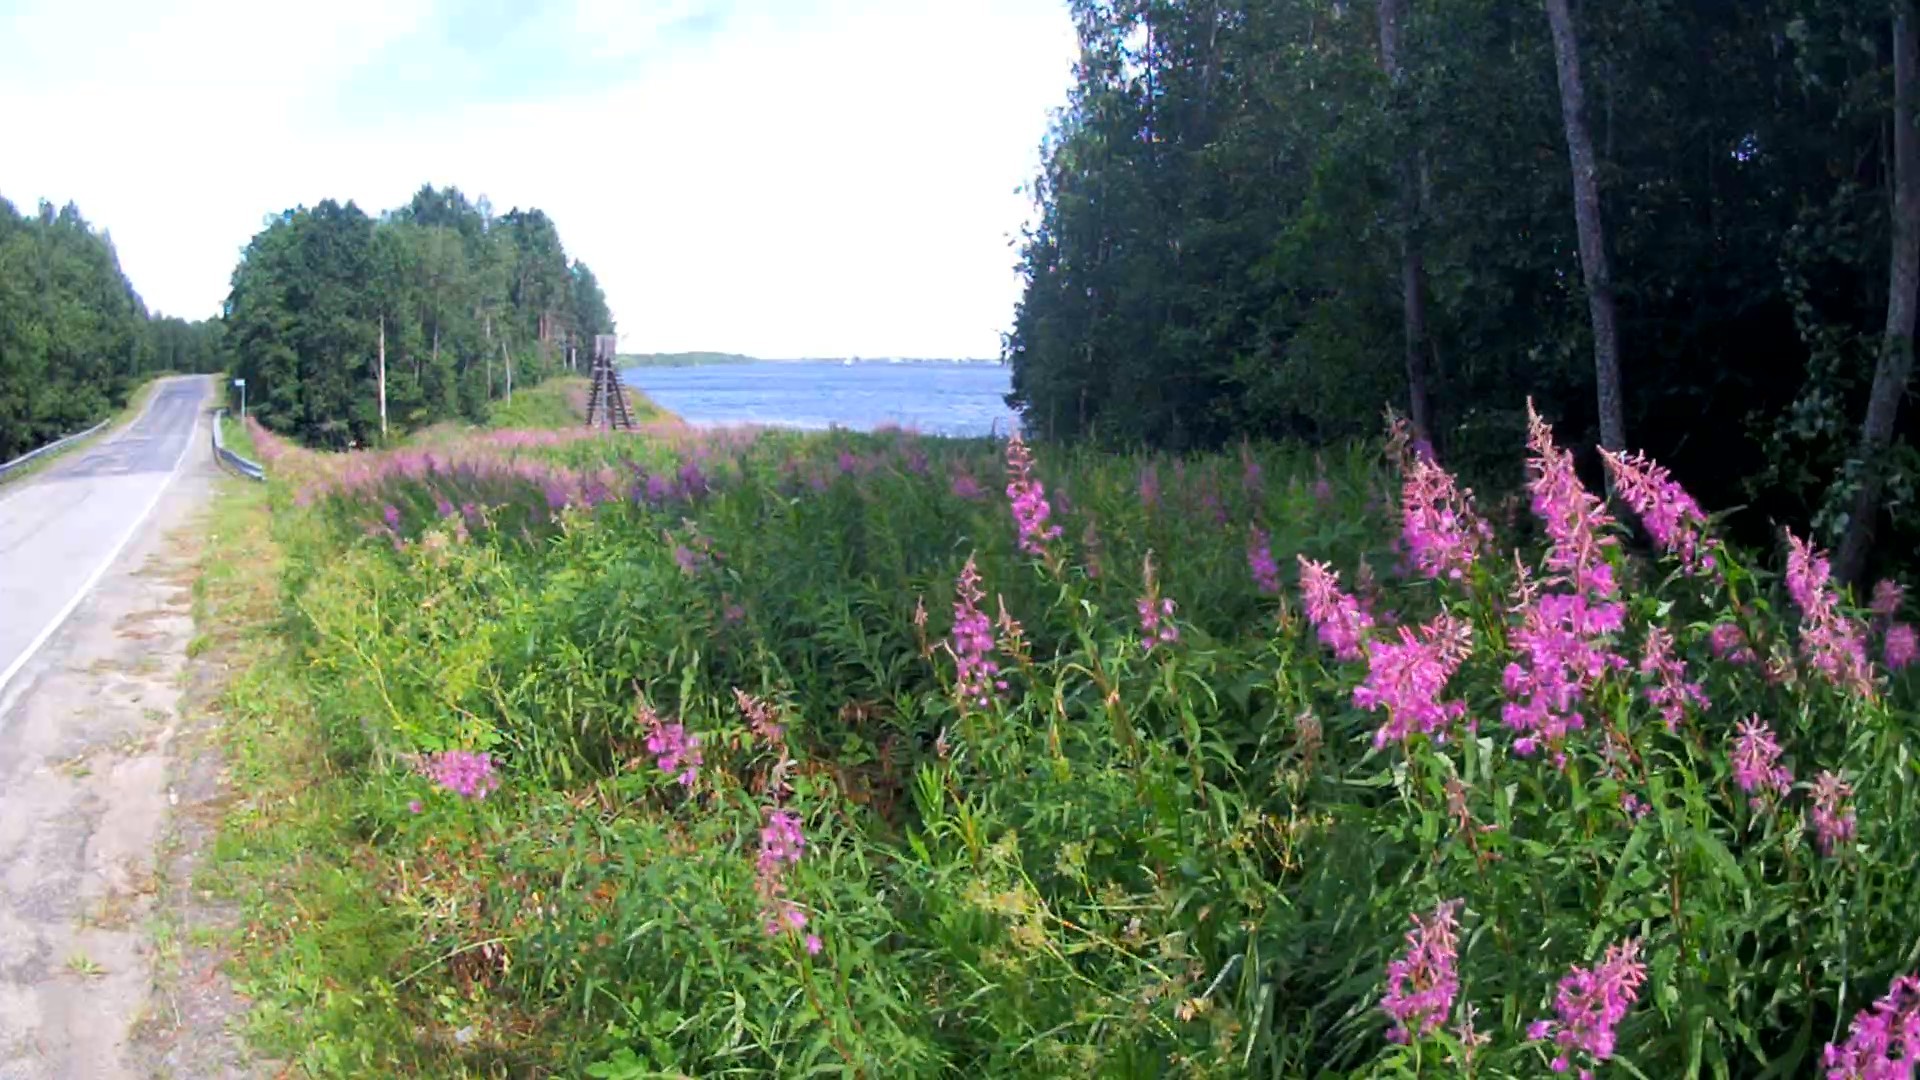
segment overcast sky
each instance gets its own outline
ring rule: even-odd
[[[497,212],[536,205],[554,217],[570,254],[587,261],[605,286],[627,351],[725,350],[761,355],[995,355],[1018,293],[1012,242],[1031,210],[1015,189],[1033,176],[1050,111],[1064,102],[1076,45],[1062,0],[563,0],[559,3],[339,0],[313,5],[234,0],[0,0],[0,193],[26,213],[41,199],[77,202],[91,223],[110,230],[124,268],[151,310],[195,318],[218,313],[237,255],[269,214],[326,198],[353,199],[372,214],[401,204],[425,181],[489,197]]]

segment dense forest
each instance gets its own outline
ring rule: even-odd
[[[352,203],[325,202],[280,213],[251,241],[234,273],[224,315],[237,375],[248,379],[250,405],[267,426],[320,446],[367,445],[389,433],[456,416],[481,417],[487,404],[572,363],[586,364],[593,334],[613,332],[613,320],[600,285],[585,264],[568,258],[552,220],[535,208],[495,216],[486,200],[470,201],[457,189],[423,187],[406,206],[374,219]]]
[[[34,215],[23,215],[0,197],[0,460],[6,460],[93,424],[124,403],[130,390],[145,378],[160,371],[213,372],[224,367],[220,324],[213,320],[190,323],[177,318],[152,317],[120,268],[110,236],[94,230],[72,203],[58,210],[43,201]]]
[[[1813,522],[1857,571],[1865,535],[1848,522],[1878,523],[1882,550],[1914,547],[1915,411],[1898,411],[1910,364],[1920,203],[1913,130],[1914,28],[1906,0],[1632,0],[1570,6],[1557,0],[1072,0],[1082,48],[1073,93],[1044,146],[1045,166],[1033,190],[1040,213],[1023,246],[1025,292],[1005,348],[1030,429],[1055,439],[1182,448],[1268,435],[1323,441],[1380,431],[1382,403],[1394,402],[1454,465],[1472,472],[1504,467],[1521,441],[1529,395],[1577,441],[1648,449],[1716,507],[1746,506],[1732,524],[1756,536],[1772,521]]]

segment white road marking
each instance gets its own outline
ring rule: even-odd
[[[7,686],[54,634],[103,577],[138,532],[171,484],[197,441],[200,413],[196,408],[192,427],[175,464],[139,514],[129,526],[109,553],[84,582],[79,589],[11,664],[0,675],[0,715],[4,715],[13,702],[11,696],[5,693]],[[153,398],[161,396],[157,390]],[[202,402],[196,398],[196,406]]]

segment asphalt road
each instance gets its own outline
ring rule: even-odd
[[[63,457],[33,476],[0,489],[0,712],[4,711],[8,686],[108,569],[143,525],[180,468],[201,431],[201,420],[211,389],[209,377],[191,376],[162,381],[141,416],[119,432]]]

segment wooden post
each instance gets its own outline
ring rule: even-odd
[[[377,378],[378,386],[378,403],[381,434],[384,440],[388,433],[387,406],[386,358],[384,323],[383,315],[379,325],[378,366]]]

